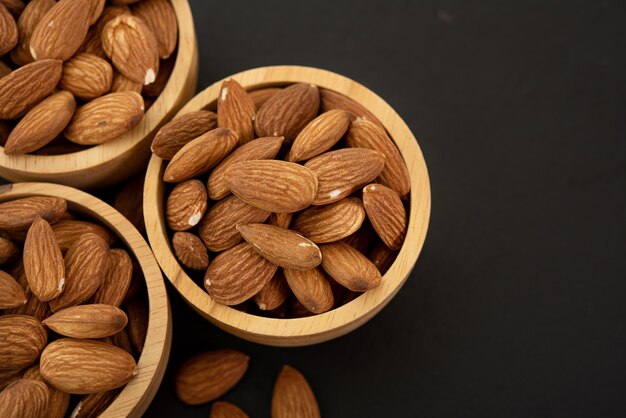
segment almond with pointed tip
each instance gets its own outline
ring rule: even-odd
[[[157,41],[159,57],[162,59],[168,58],[176,48],[178,31],[176,15],[170,2],[166,0],[143,0],[134,5],[132,11],[133,15],[137,16],[145,22],[155,36]]]
[[[114,240],[110,232],[102,226],[92,222],[70,219],[65,220],[61,220],[53,224],[52,227],[56,239],[62,252],[66,252],[79,238],[85,234],[90,233],[96,234],[106,241],[108,244],[112,244]]]
[[[217,103],[217,110],[218,126],[235,130],[239,136],[239,144],[241,145],[253,140],[255,135],[254,126],[254,118],[256,110],[254,103],[244,88],[235,79],[228,79],[222,83]]]
[[[35,362],[46,345],[47,341],[47,333],[40,321],[34,317],[23,315],[16,315],[11,314],[0,316],[0,346],[0,370],[11,370],[20,369],[30,365]]]
[[[92,303],[97,304],[107,304],[119,307],[122,303],[129,287],[133,273],[133,263],[127,251],[123,249],[116,248],[110,250],[109,257],[109,265],[102,284],[95,293],[92,298]]]
[[[364,292],[379,286],[382,280],[381,274],[373,263],[357,250],[342,241],[319,245],[322,253],[322,268],[337,282],[350,290],[358,292]]]
[[[316,243],[325,243],[337,241],[349,236],[358,230],[361,226],[365,218],[365,211],[360,199],[352,197],[348,197],[332,204],[321,206],[313,206],[298,214],[293,223],[292,229],[299,232],[312,241]]]
[[[110,336],[120,331],[126,326],[128,319],[124,311],[112,305],[102,304],[86,304],[88,305],[73,306],[59,311],[44,320],[42,323],[52,330],[59,334],[67,337],[96,339]]]
[[[146,97],[156,99],[162,93],[169,82],[170,77],[173,71],[176,61],[176,55],[173,55],[168,58],[160,61],[159,68],[155,81],[153,83],[143,86],[142,93]]]
[[[0,416],[7,418],[33,418],[48,417],[50,395],[47,387],[45,383],[39,381],[27,379],[21,379],[12,383],[0,393]]]
[[[381,123],[376,116],[359,103],[342,94],[325,88],[320,88],[320,107],[322,112],[326,112],[335,109],[341,109],[348,112],[352,117],[354,119],[360,117],[370,120],[383,128]]]
[[[11,58],[17,65],[24,65],[34,61],[30,51],[30,39],[34,30],[41,19],[57,2],[54,0],[31,0],[26,6],[23,12],[21,13],[17,22],[17,27],[19,35],[19,43],[11,52]]]
[[[152,152],[161,158],[168,160],[172,159],[177,152],[185,145],[194,139],[216,128],[217,126],[217,115],[213,112],[205,110],[190,112],[177,117],[164,125],[158,132],[154,138],[151,147]]]
[[[323,113],[308,124],[304,128],[298,135],[294,141],[290,150],[287,160],[294,162],[304,161],[310,159],[327,151],[333,147],[343,136],[346,132],[350,123],[350,115],[344,111],[339,109],[335,109],[327,112]]]
[[[172,245],[177,259],[186,267],[196,270],[205,270],[209,264],[209,258],[207,250],[202,241],[199,237],[191,233],[185,232],[176,232],[172,239]]]
[[[50,309],[47,302],[41,302],[32,292],[28,285],[28,283],[24,273],[22,263],[18,261],[15,268],[11,270],[10,274],[15,278],[25,294],[27,301],[24,305],[19,306],[15,308],[6,310],[4,314],[24,315],[35,318],[41,321],[48,317],[50,314]]]
[[[304,376],[297,370],[285,364],[281,370],[275,383],[272,397],[271,418],[320,418],[320,411],[314,394],[310,386]]]
[[[8,202],[0,203],[0,229],[9,232],[16,232],[27,231],[33,222],[37,217],[41,217],[48,222],[53,224],[61,218],[66,212],[67,208],[67,202],[62,198],[43,196],[31,196],[24,198],[16,199]]]
[[[277,93],[282,90],[282,88],[276,87],[271,87],[267,88],[263,88],[254,90],[248,92],[248,94],[254,103],[257,110],[267,101]]]
[[[63,75],[60,82],[60,87],[65,90],[69,91],[77,97],[84,100],[91,100],[108,93],[111,89],[113,78],[113,70],[108,61],[95,55],[87,53],[78,53],[63,64]]]
[[[5,54],[13,49],[18,43],[18,28],[15,20],[11,14],[4,5],[0,2],[0,56]]]
[[[334,304],[334,298],[332,289],[329,281],[319,269],[315,268],[307,270],[300,270],[284,269],[284,274],[289,287],[295,296],[304,306],[308,311],[318,314],[325,312],[333,308]]]
[[[0,265],[5,264],[14,260],[21,254],[20,248],[8,239],[0,236]]]
[[[196,226],[203,217],[207,207],[207,192],[204,184],[200,181],[195,179],[191,179],[178,184],[174,188],[168,197],[166,207],[166,217],[169,227],[175,231],[186,231]]]
[[[27,301],[26,296],[23,290],[17,281],[9,274],[1,270],[0,271],[0,309],[9,309],[23,306]]]
[[[363,190],[363,203],[369,219],[377,234],[390,249],[395,250],[399,250],[402,246],[406,234],[407,224],[406,212],[399,195],[394,190],[380,184],[374,184],[367,185]]]
[[[260,310],[265,311],[271,311],[278,308],[284,304],[290,293],[290,290],[285,279],[282,269],[278,269],[272,278],[253,298]]]
[[[229,402],[223,401],[219,401],[212,404],[210,418],[250,418],[247,414],[237,406]]]
[[[383,243],[378,243],[367,255],[368,259],[376,266],[383,276],[387,272],[395,260],[399,252],[390,249]]]

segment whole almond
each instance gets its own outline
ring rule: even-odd
[[[261,311],[270,311],[278,308],[285,302],[290,293],[289,285],[288,286],[282,269],[278,269],[272,278],[254,297],[254,301]]]
[[[269,223],[272,225],[284,228],[289,228],[293,217],[293,213],[272,213],[270,217]]]
[[[351,114],[353,119],[360,117],[370,120],[383,128],[383,127],[377,117],[363,106],[348,97],[334,91],[322,88],[320,91],[320,107],[322,112],[326,112],[335,109],[341,109],[346,111]]]
[[[69,125],[65,130],[65,137],[72,142],[83,145],[94,145],[103,143],[127,133],[139,123],[144,114],[144,104],[142,96],[134,92],[118,92],[107,94],[89,102],[78,109]]]
[[[315,85],[302,83],[296,83],[282,90],[274,95],[265,102],[258,111],[255,118],[255,129],[259,137],[274,136],[281,136],[285,137],[286,142],[292,142],[303,128],[317,115],[319,107],[319,93],[318,89]]]
[[[65,288],[65,267],[62,253],[57,242],[53,231],[49,223],[41,217],[37,217],[28,231],[24,245],[24,254],[23,258],[25,274],[31,290],[38,299],[43,302],[49,301],[59,296]]]
[[[187,113],[177,117],[163,126],[156,135],[151,146],[152,152],[164,159],[169,160],[185,145],[192,140],[217,127],[217,115],[213,112],[202,110]]]
[[[121,15],[130,15],[131,12],[128,6],[106,6],[102,12],[96,24],[91,26],[83,43],[81,46],[80,51],[90,53],[102,58],[108,58],[102,47],[101,37],[103,29],[108,22]]]
[[[296,212],[307,207],[314,201],[318,187],[318,180],[313,171],[296,163],[274,160],[252,160],[235,163],[224,172],[223,177],[229,189],[237,196],[251,205],[271,212],[282,213]]]
[[[72,412],[71,418],[94,418],[100,416],[116,398],[120,392],[117,388],[113,390],[96,393],[84,396],[78,403]]]
[[[169,227],[175,231],[186,231],[196,226],[203,217],[207,207],[207,192],[203,183],[195,179],[182,182],[176,185],[168,197],[166,207],[166,217]]]
[[[379,177],[378,181],[384,185],[396,191],[402,197],[406,197],[410,191],[411,181],[407,167],[398,149],[383,128],[366,119],[358,118],[351,124],[346,137],[346,144],[350,147],[374,149],[382,153],[386,157],[385,166]]]
[[[322,267],[330,276],[340,284],[352,291],[363,292],[377,287],[382,282],[382,276],[374,264],[358,251],[349,245],[341,241],[319,245],[322,253]]]
[[[51,59],[57,59],[64,61],[72,57],[82,44],[89,28],[90,8],[84,6],[84,0],[60,0],[40,19],[31,36],[30,43],[31,56],[36,60]]]
[[[308,161],[304,166],[314,172],[318,179],[318,188],[313,205],[321,205],[335,202],[342,199],[375,179],[383,169],[385,162],[384,155],[377,151],[358,148],[348,148],[324,153]]]
[[[102,46],[106,54],[112,61],[115,68],[131,80],[146,85],[155,81],[159,68],[159,51],[155,35],[141,18],[130,15],[120,15],[108,22],[102,32]]]
[[[138,93],[142,92],[143,85],[132,80],[131,80],[120,73],[116,73],[113,78],[111,89],[112,92],[130,91]]]
[[[244,302],[260,291],[271,279],[278,267],[257,253],[250,244],[244,242],[219,254],[208,267],[204,277],[204,284],[207,291],[214,300],[225,305],[234,305]]]
[[[85,394],[96,393],[111,390],[125,385],[137,372],[137,366],[132,356],[124,350],[103,342],[68,338],[62,338],[49,344],[41,354],[40,367],[41,374],[48,383],[54,388],[70,394]]]
[[[92,303],[97,304],[106,304],[118,307],[120,306],[130,285],[133,273],[133,264],[131,258],[125,250],[117,248],[111,250],[109,254],[109,265],[103,282],[93,296]]]
[[[185,145],[177,152],[167,166],[164,173],[163,179],[167,182],[180,182],[205,173],[217,164],[237,146],[238,137],[236,132],[227,128],[217,128],[202,135],[196,138]]]
[[[100,225],[87,221],[69,219],[67,220],[60,220],[52,225],[52,229],[61,250],[64,254],[82,235],[89,233],[95,234],[99,236],[109,244],[113,243],[113,238],[106,228]]]
[[[44,146],[49,143],[59,135],[65,128],[73,116],[76,107],[76,103],[72,94],[66,91],[62,91],[48,97],[32,108],[18,123],[11,133],[5,145],[5,154],[22,154],[32,152]]]
[[[382,275],[386,273],[396,259],[398,252],[391,250],[384,243],[380,243],[372,249],[367,255],[368,259],[376,266]]]
[[[126,325],[128,321],[126,314],[120,309],[112,305],[102,304],[89,304],[85,305],[75,306],[61,310],[44,320],[43,324],[60,335],[76,338],[89,338],[93,339],[102,338],[112,335],[122,330]]]
[[[339,109],[335,109],[322,114],[310,122],[298,135],[294,141],[291,148],[287,159],[288,161],[297,162],[307,160],[327,151],[335,145],[343,136],[347,130],[350,123],[350,115],[346,112]]]
[[[143,86],[142,93],[145,96],[156,99],[164,90],[168,83],[176,62],[176,56],[174,55],[166,59],[160,61],[159,68],[155,81],[150,84]]]
[[[62,64],[61,60],[47,59],[34,62],[23,66],[13,71],[0,79],[0,119],[13,119],[17,117],[33,105],[39,102],[53,91],[60,79],[62,74]]]
[[[249,418],[249,416],[238,407],[230,402],[223,401],[219,401],[212,404],[210,418]]]
[[[233,388],[241,379],[247,370],[250,357],[238,351],[227,349],[221,349],[197,354],[186,361],[178,370],[174,383],[176,394],[181,401],[189,405],[198,405],[207,403],[220,397]]]
[[[35,364],[26,370],[23,376],[23,379],[28,379],[38,381],[45,384],[49,392],[49,398],[45,418],[64,418],[68,408],[70,400],[70,395],[49,386],[41,374],[39,368],[39,364]]]
[[[16,46],[18,42],[18,28],[14,18],[5,6],[0,2],[0,55],[4,55]]]
[[[91,100],[108,93],[111,89],[113,77],[113,70],[110,64],[104,59],[92,54],[86,53],[78,53],[63,64],[63,75],[60,82],[60,87],[74,94],[75,96],[84,100]]]
[[[23,266],[21,262],[16,263],[16,267],[11,270],[10,273],[15,278],[22,289],[27,300],[25,304],[12,309],[9,309],[4,312],[7,314],[24,315],[36,318],[41,321],[50,315],[50,309],[48,303],[40,301],[32,292],[28,285],[28,283],[23,270]]]
[[[270,87],[268,88],[263,88],[254,90],[248,92],[249,96],[255,104],[255,108],[258,109],[267,101],[277,93],[283,89],[281,88]]]
[[[0,271],[0,309],[10,309],[24,305],[27,301],[25,293],[17,281],[9,274],[1,270]]]
[[[321,263],[321,253],[318,247],[311,241],[299,234],[288,229],[278,227],[271,225],[256,223],[249,224],[240,224],[236,227],[242,236],[258,253],[271,262],[286,269],[308,270],[317,266]]]
[[[278,153],[283,142],[283,137],[268,137],[266,138],[258,138],[237,148],[212,170],[207,181],[207,186],[209,197],[213,200],[219,200],[231,193],[223,177],[225,171],[234,164],[241,161],[271,159],[275,158]]]
[[[207,250],[202,241],[198,236],[187,232],[176,232],[173,237],[172,244],[177,259],[186,267],[196,270],[204,270],[208,267],[209,261]]]
[[[0,265],[5,264],[14,260],[19,256],[21,252],[19,247],[14,244],[13,242],[6,238],[0,236]]]
[[[242,241],[242,238],[235,226],[240,223],[261,223],[266,221],[270,214],[270,212],[251,206],[235,196],[231,195],[219,201],[207,211],[199,226],[198,233],[204,244],[211,251],[222,251],[232,247]]]
[[[363,203],[369,219],[378,235],[389,248],[393,250],[399,250],[402,246],[406,233],[407,225],[406,212],[399,195],[393,190],[380,184],[370,184],[363,189]]]
[[[50,395],[47,387],[45,383],[39,381],[27,379],[19,379],[8,386],[0,394],[0,416],[8,418],[39,418],[48,416]]]
[[[134,298],[127,304],[125,309],[128,317],[127,331],[131,346],[135,353],[139,356],[142,351],[147,333],[149,316],[148,306],[141,300],[137,298]]]
[[[320,411],[314,394],[309,384],[302,374],[297,370],[287,365],[284,365],[275,383],[272,397],[271,418],[290,418],[294,417],[303,418],[320,418]]]
[[[178,31],[176,15],[172,6],[168,0],[143,0],[133,6],[132,13],[142,19],[152,31],[156,38],[160,58],[165,59],[169,57],[176,48]]]
[[[0,316],[0,346],[0,370],[9,370],[20,369],[30,365],[35,362],[46,345],[47,341],[47,333],[40,321],[34,317],[23,315],[13,315],[9,314]]]
[[[217,110],[218,126],[232,129],[238,133],[239,137],[239,145],[244,144],[254,139],[255,134],[253,122],[256,110],[254,103],[244,88],[235,79],[228,79],[222,83],[217,103]]]
[[[297,299],[304,305],[306,309],[314,313],[319,314],[327,311],[333,308],[334,304],[333,292],[329,281],[319,269],[315,268],[307,270],[300,270],[284,269],[284,274],[289,287]]]
[[[14,62],[19,65],[24,65],[34,61],[30,51],[30,38],[35,28],[43,16],[56,4],[56,0],[31,0],[26,6],[23,12],[21,13],[17,22],[17,27],[19,35],[19,43],[11,52],[11,57]]]
[[[360,199],[349,197],[329,205],[310,207],[298,215],[293,222],[292,229],[299,232],[312,241],[316,243],[325,243],[337,241],[349,236],[358,230],[361,226],[365,218],[365,211]]]

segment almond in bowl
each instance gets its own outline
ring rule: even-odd
[[[197,95],[155,137],[144,189],[144,212],[149,240],[159,263],[174,286],[195,309],[216,325],[244,339],[276,346],[307,345],[331,339],[357,328],[383,308],[401,287],[416,262],[426,234],[430,211],[430,191],[426,165],[416,140],[399,116],[380,97],[353,81],[331,72],[305,67],[266,67],[243,72],[217,83]]]

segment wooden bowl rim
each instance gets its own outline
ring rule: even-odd
[[[208,107],[216,101],[223,81],[230,78],[237,80],[248,90],[283,84],[306,82],[341,93],[362,104],[381,121],[398,147],[410,171],[412,187],[410,198],[409,223],[405,242],[394,263],[384,276],[381,286],[367,292],[349,303],[325,313],[304,318],[290,319],[267,318],[245,313],[213,301],[206,291],[195,283],[180,266],[171,248],[166,231],[161,183],[162,175],[165,165],[162,159],[153,154],[148,167],[144,189],[144,215],[146,222],[148,237],[156,257],[166,276],[192,307],[218,326],[245,339],[270,345],[285,346],[307,345],[324,341],[340,336],[362,325],[384,307],[399,290],[410,273],[418,257],[424,242],[430,215],[430,187],[426,165],[417,141],[408,127],[396,112],[384,100],[362,85],[342,75],[316,68],[297,66],[272,66],[252,69],[238,73],[217,82],[198,94],[180,110],[177,116],[193,111]]]
[[[133,255],[143,271],[148,295],[149,321],[144,347],[138,362],[138,373],[122,390],[119,395],[100,417],[140,416],[148,406],[161,382],[168,361],[171,343],[171,318],[168,298],[161,272],[148,244],[134,226],[114,208],[94,196],[68,186],[48,183],[15,183],[0,186],[0,202],[7,201],[34,195],[59,197],[67,200],[68,206],[76,208],[104,224],[115,233]]]

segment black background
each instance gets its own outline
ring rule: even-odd
[[[191,1],[200,51],[199,90],[230,74],[263,65],[296,64],[326,68],[360,81],[388,101],[411,127],[424,153],[432,182],[432,216],[425,247],[409,280],[394,300],[373,320],[348,336],[309,348],[279,349],[247,343],[220,331],[194,313],[169,286],[174,320],[172,355],[165,380],[146,416],[208,417],[210,406],[188,407],[177,401],[172,388],[173,371],[191,354],[208,348],[234,347],[251,355],[250,370],[238,386],[225,396],[255,417],[269,417],[272,385],[281,365],[288,363],[301,370],[314,388],[324,417],[614,417],[626,415],[626,247],[626,111],[625,9],[622,1],[347,1]]]

